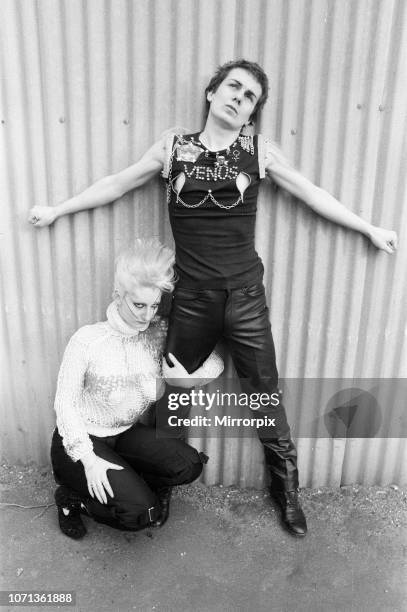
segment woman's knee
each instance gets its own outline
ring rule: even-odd
[[[157,499],[152,505],[147,504],[127,502],[118,503],[114,508],[114,516],[117,522],[117,526],[121,529],[125,530],[134,531],[148,527],[153,522],[157,520],[160,516],[160,507]]]
[[[156,520],[156,516],[158,512],[159,504],[156,494],[146,484],[141,477],[130,469],[126,469],[119,471],[109,472],[111,480],[111,486],[115,497],[110,498],[109,504],[112,513],[120,529],[137,530],[147,526],[152,520]]]
[[[160,517],[160,508],[158,500],[155,494],[152,491],[151,494],[145,496],[141,495],[137,496],[116,496],[110,499],[107,504],[102,504],[98,501],[92,498],[88,498],[86,504],[86,509],[91,517],[98,522],[103,523],[120,530],[136,531],[144,528]]]

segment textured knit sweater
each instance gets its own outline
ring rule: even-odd
[[[69,456],[76,462],[94,449],[89,435],[104,437],[119,434],[130,428],[150,405],[162,396],[164,389],[161,364],[167,330],[167,320],[156,316],[146,331],[139,333],[126,324],[119,315],[116,304],[112,302],[107,311],[107,321],[81,327],[72,337],[66,348],[59,373],[55,403],[58,430],[63,439],[64,446]],[[193,376],[199,378],[216,378],[223,371],[223,361],[214,351]]]

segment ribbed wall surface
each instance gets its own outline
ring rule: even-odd
[[[407,377],[406,306],[406,211],[407,5],[403,0],[65,0],[3,0],[1,26],[1,236],[2,355],[2,452],[11,461],[46,461],[54,417],[52,405],[57,372],[65,344],[76,327],[102,318],[111,293],[113,259],[119,248],[133,236],[154,235],[172,241],[165,209],[163,188],[158,179],[112,206],[63,218],[49,229],[36,230],[24,221],[31,205],[61,202],[95,180],[131,164],[168,126],[183,125],[198,130],[204,118],[203,90],[216,64],[241,55],[262,63],[271,80],[271,95],[263,113],[259,132],[273,136],[299,170],[340,198],[346,206],[376,224],[397,228],[402,243],[396,256],[389,257],[371,247],[363,237],[319,219],[304,206],[266,184],[261,192],[256,244],[263,260],[280,372],[283,377]],[[406,482],[404,439],[341,440],[304,438],[299,440],[302,485]],[[206,470],[206,481],[261,486],[263,479],[261,448],[256,440],[209,439],[198,442],[213,457]]]

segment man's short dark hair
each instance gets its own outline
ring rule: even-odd
[[[262,92],[258,100],[255,108],[250,118],[251,121],[256,121],[258,112],[262,109],[268,97],[269,84],[267,75],[258,63],[242,59],[235,60],[230,61],[220,66],[212,77],[208,85],[205,90],[207,109],[209,109],[209,103],[207,99],[207,94],[210,92],[215,92],[219,86],[227,76],[232,69],[236,68],[240,68],[245,70],[251,74],[261,86]]]

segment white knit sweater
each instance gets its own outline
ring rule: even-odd
[[[59,373],[55,403],[58,430],[63,439],[64,447],[71,458],[76,462],[94,449],[89,434],[101,437],[116,435],[130,428],[148,407],[163,395],[164,385],[162,377],[161,362],[167,330],[167,321],[159,316],[155,317],[145,332],[137,333],[123,321],[117,311],[117,307],[115,303],[109,306],[107,313],[108,320],[80,328],[71,338],[66,348]],[[216,378],[223,371],[223,361],[217,353],[213,352],[193,376],[199,378]]]

